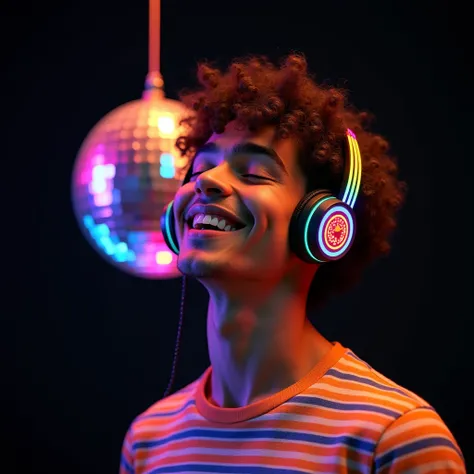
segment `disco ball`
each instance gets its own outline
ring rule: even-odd
[[[173,199],[180,184],[187,159],[181,157],[175,146],[176,139],[181,133],[180,119],[190,114],[184,105],[177,101],[165,98],[162,89],[162,81],[156,75],[148,78],[142,99],[133,101],[120,106],[109,113],[95,125],[82,144],[74,166],[72,182],[72,197],[74,212],[83,233],[92,246],[110,263],[129,274],[150,279],[164,279],[177,277],[180,273],[177,269],[176,255],[170,252],[162,237],[160,219],[164,206]]]

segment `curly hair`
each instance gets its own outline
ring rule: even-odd
[[[343,259],[323,265],[317,272],[311,286],[307,304],[310,309],[319,308],[333,296],[348,290],[356,284],[369,264],[390,251],[389,239],[397,224],[396,215],[404,201],[406,185],[397,178],[398,167],[395,159],[389,155],[389,143],[381,136],[368,131],[373,115],[356,110],[347,100],[347,91],[331,86],[319,84],[310,76],[304,55],[291,54],[277,66],[264,57],[255,56],[234,60],[226,70],[221,70],[208,63],[198,65],[198,79],[201,86],[196,90],[181,93],[181,100],[195,112],[183,121],[187,133],[177,139],[176,144],[182,155],[192,159],[196,149],[203,145],[213,133],[222,133],[227,123],[234,120],[254,132],[266,125],[274,125],[280,138],[293,136],[299,144],[299,163],[307,179],[307,192],[318,188],[329,189],[338,195],[342,181],[344,144],[346,129],[350,128],[356,134],[362,157],[362,182],[358,200],[354,209],[357,223],[357,233],[352,249]]]

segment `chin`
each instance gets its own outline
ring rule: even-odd
[[[211,279],[220,279],[251,278],[257,273],[262,273],[252,262],[247,262],[242,259],[232,261],[228,256],[204,255],[200,252],[198,256],[196,252],[190,252],[185,255],[179,255],[177,266],[180,272],[187,276],[202,279],[206,278]]]
[[[190,251],[187,255],[179,255],[177,267],[183,275],[191,277],[200,278],[218,276],[225,273],[225,265],[224,265],[215,259],[205,258],[202,256],[193,255]]]

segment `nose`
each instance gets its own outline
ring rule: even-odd
[[[216,197],[225,197],[231,194],[232,188],[229,182],[229,177],[226,177],[226,171],[220,168],[222,166],[218,166],[200,174],[195,181],[195,191],[196,193],[209,198]]]

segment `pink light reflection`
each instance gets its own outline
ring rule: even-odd
[[[101,207],[109,206],[111,205],[113,201],[113,197],[112,192],[108,191],[107,191],[94,195],[94,202],[96,206]]]

